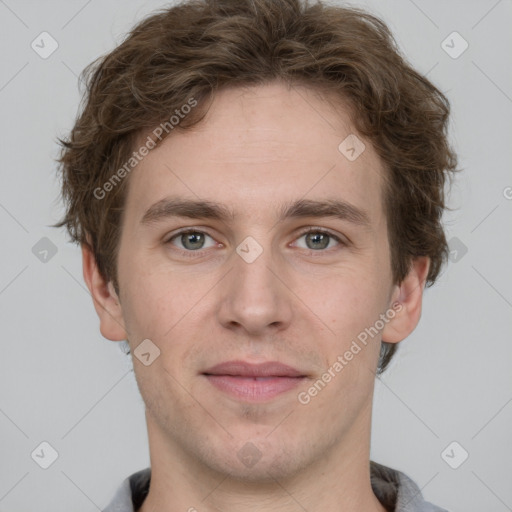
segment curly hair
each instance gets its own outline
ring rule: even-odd
[[[66,207],[65,216],[54,227],[66,227],[73,242],[85,245],[93,252],[99,271],[107,281],[111,280],[119,293],[116,265],[124,204],[129,177],[126,162],[134,159],[135,143],[141,135],[159,125],[165,129],[154,130],[155,139],[148,137],[148,144],[159,144],[173,130],[185,130],[203,119],[216,92],[221,88],[264,84],[279,80],[333,93],[345,102],[353,112],[352,121],[357,131],[373,144],[386,169],[383,197],[387,218],[393,281],[398,284],[405,278],[415,257],[428,256],[431,262],[425,286],[433,285],[448,256],[448,248],[441,220],[445,206],[445,183],[456,169],[457,159],[448,142],[449,101],[435,86],[406,62],[385,22],[364,10],[296,0],[190,0],[155,12],[140,22],[113,51],[88,65],[81,75],[86,87],[80,112],[67,140],[58,139],[62,149],[58,160],[62,181],[62,197]],[[381,374],[389,363],[398,345],[382,341],[378,370]],[[195,105],[175,123],[169,123],[170,116],[184,112],[184,105],[192,105],[191,98]]]

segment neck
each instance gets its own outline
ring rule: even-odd
[[[371,413],[370,409],[364,417],[359,417],[359,424],[354,424],[342,442],[333,442],[331,448],[320,458],[298,472],[285,478],[277,478],[271,475],[263,481],[243,480],[233,475],[218,472],[206,466],[170,440],[150,415],[146,411],[152,473],[149,494],[138,512],[219,512],[295,512],[300,511],[317,512],[344,511],[387,512],[373,493],[370,482],[369,454]],[[361,442],[363,435],[366,443]]]

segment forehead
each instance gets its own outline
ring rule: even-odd
[[[345,200],[368,211],[371,217],[380,217],[382,210],[381,190],[384,171],[380,159],[369,142],[357,135],[351,121],[348,107],[338,97],[322,95],[310,88],[274,83],[266,85],[221,90],[216,95],[205,118],[192,128],[171,133],[157,148],[150,151],[131,173],[125,213],[133,222],[140,221],[148,207],[170,195],[176,195],[225,203],[240,216],[254,217],[258,207],[258,215],[268,213],[285,202],[289,203],[301,198],[317,200],[327,197]]]

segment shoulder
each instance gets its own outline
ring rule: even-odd
[[[107,506],[102,512],[135,512],[141,505],[148,493],[151,475],[151,468],[146,468],[135,473],[126,478],[122,483],[114,496]]]
[[[402,472],[371,461],[370,465],[371,483],[374,493],[384,506],[395,512],[448,512],[448,511],[429,502],[425,501],[417,484],[410,478]]]

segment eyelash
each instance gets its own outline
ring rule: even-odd
[[[296,239],[300,238],[310,233],[327,235],[336,241],[339,245],[343,247],[347,245],[341,238],[329,231],[324,229],[311,226],[301,232],[297,235]],[[183,234],[197,233],[206,235],[213,239],[213,237],[206,232],[199,229],[194,229],[186,228],[176,233],[163,242],[166,246],[168,244],[172,245],[172,241]],[[209,249],[200,249],[195,251],[189,250],[183,250],[174,246],[174,249],[180,252],[187,257],[194,258],[203,256],[203,253]],[[307,249],[310,254],[314,254],[330,252],[332,248],[331,249],[315,250],[311,249]]]

